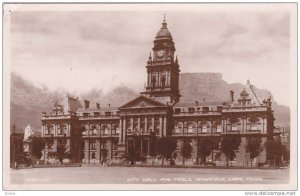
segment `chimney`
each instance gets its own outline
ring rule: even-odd
[[[100,109],[100,104],[98,103],[96,103],[96,108],[99,109]]]
[[[233,102],[234,100],[234,93],[231,89],[230,94],[230,101]]]
[[[84,100],[84,106],[86,109],[89,108],[90,101],[86,100]]]
[[[110,104],[107,105],[110,107]]]

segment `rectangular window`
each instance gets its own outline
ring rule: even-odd
[[[96,141],[95,140],[91,140],[90,145],[90,149],[92,150],[96,150]]]
[[[147,126],[148,132],[152,132],[152,118],[151,117],[147,117]]]
[[[204,125],[202,127],[202,133],[207,133],[207,127],[208,126]]]
[[[61,126],[63,125],[57,125],[57,133],[58,135],[62,134],[62,131]]]
[[[175,112],[174,110],[175,114],[179,114],[181,111],[181,109],[179,108],[175,108]]]
[[[257,123],[251,123],[251,130],[258,130],[258,128]]]
[[[154,126],[156,134],[158,135],[160,130],[160,121],[159,117],[155,117],[154,120]]]
[[[202,112],[204,113],[208,113],[209,111],[209,107],[202,107]]]
[[[98,112],[94,112],[94,117],[99,117],[100,115],[100,113]]]
[[[195,112],[195,108],[188,108],[188,112],[190,113],[194,113]]]
[[[89,117],[89,113],[83,113],[83,117],[86,117],[84,118]]]
[[[106,125],[105,127],[104,134],[106,135],[110,134],[111,129],[109,128],[111,128],[110,125]]]
[[[54,134],[54,126],[53,125],[49,125],[48,130],[49,130],[49,134]]]
[[[238,129],[238,128],[237,124],[232,124],[232,131],[237,131]]]

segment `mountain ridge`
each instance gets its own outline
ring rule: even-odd
[[[11,126],[15,125],[17,129],[22,130],[30,123],[34,130],[39,130],[41,126],[41,115],[43,111],[47,112],[51,111],[53,104],[57,101],[62,101],[65,95],[65,91],[51,91],[44,87],[36,87],[28,81],[12,72],[11,77],[11,116],[10,120]],[[239,83],[230,84],[223,80],[221,73],[180,73],[180,91],[182,96],[179,102],[190,102],[201,101],[204,99],[208,101],[225,101],[229,100],[229,91],[232,90],[235,92],[235,98],[237,98],[239,94],[245,87],[245,86]],[[93,89],[86,93],[80,94],[79,98],[95,101],[95,100],[99,101],[102,106],[111,104],[113,106],[119,106],[135,98],[139,93],[125,86],[119,86],[104,94],[101,89]],[[274,114],[276,119],[275,124],[281,126],[289,126],[290,114],[290,110],[288,106],[281,105],[273,101],[273,106]],[[256,95],[261,99],[265,99],[272,95],[269,90],[255,88]]]

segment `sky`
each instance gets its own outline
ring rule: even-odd
[[[221,72],[224,80],[229,83],[246,83],[248,78],[256,87],[270,90],[279,104],[289,105],[290,81],[291,68],[290,55],[290,13],[286,11],[274,10],[263,11],[259,10],[241,10],[237,7],[232,7],[230,11],[209,9],[187,10],[161,8],[156,10],[110,10],[76,11],[72,10],[48,11],[43,10],[29,11],[11,11],[10,16],[10,70],[38,86],[45,86],[51,90],[63,89],[80,94],[87,92],[95,88],[106,91],[117,86],[123,85],[142,92],[146,79],[146,63],[153,46],[153,41],[160,28],[165,13],[168,28],[173,36],[180,66],[181,72]]]

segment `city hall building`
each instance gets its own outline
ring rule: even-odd
[[[241,139],[240,147],[235,150],[236,156],[230,164],[245,166],[250,162],[250,157],[245,146],[251,137],[257,137],[261,139],[259,156],[253,161],[257,164],[266,162],[266,152],[264,144],[268,136],[273,135],[274,121],[270,98],[259,103],[249,95],[250,91],[245,89],[241,92],[237,92],[237,97],[232,91],[228,93],[230,99],[218,102],[200,101],[185,103],[180,102],[179,80],[180,68],[178,60],[175,54],[175,46],[172,36],[167,27],[165,19],[161,28],[156,35],[154,42],[153,51],[146,63],[147,83],[143,92],[138,97],[118,107],[103,107],[98,103],[94,103],[87,100],[81,100],[69,96],[61,103],[55,103],[51,112],[42,114],[42,135],[46,140],[45,151],[45,159],[47,159],[47,153],[56,148],[60,143],[65,142],[69,149],[73,161],[87,163],[100,163],[106,160],[118,159],[123,154],[128,153],[128,149],[134,146],[140,153],[149,160],[155,159],[157,155],[155,146],[158,138],[167,137],[174,138],[177,142],[177,156],[175,163],[181,163],[180,148],[184,142],[189,142],[192,146],[192,155],[188,162],[192,164],[198,157],[199,141],[205,137],[221,138],[226,135],[234,136],[238,135]],[[226,162],[226,157],[217,148],[206,158],[223,166]]]

